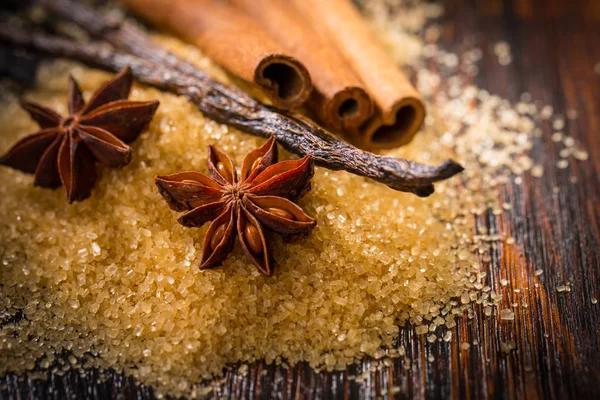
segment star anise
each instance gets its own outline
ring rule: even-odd
[[[210,177],[196,172],[182,172],[167,176],[156,176],[155,181],[160,192],[174,211],[188,211],[179,217],[178,222],[187,227],[199,227],[212,220],[204,239],[200,268],[209,268],[220,264],[232,249],[236,234],[245,253],[262,273],[268,275],[272,274],[271,259],[265,235],[268,231],[276,232],[288,241],[307,235],[316,223],[294,202],[310,190],[310,180],[314,173],[312,159],[308,156],[298,160],[278,162],[277,146],[275,140],[271,138],[264,145],[248,154],[243,161],[239,178],[230,156],[209,145],[208,166]]]
[[[111,167],[122,167],[131,161],[131,148],[126,144],[136,139],[152,118],[159,104],[158,101],[139,102],[127,100],[132,82],[132,75],[129,68],[125,68],[113,79],[107,82],[94,92],[87,104],[77,83],[71,76],[69,80],[68,109],[69,116],[63,117],[54,111],[41,105],[22,100],[21,105],[39,125],[41,130],[20,140],[0,158],[0,164],[8,166],[27,173],[35,174],[34,185],[49,188],[64,187],[69,203],[83,200],[89,196],[97,178],[96,161]]]

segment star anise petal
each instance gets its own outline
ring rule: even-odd
[[[69,132],[61,145],[58,155],[58,169],[62,183],[67,195],[68,202],[81,201],[89,196],[97,178],[96,168],[93,156],[84,144],[81,139]]]
[[[57,127],[61,124],[62,116],[51,109],[44,106],[21,99],[20,102],[22,108],[27,111],[31,118],[37,122],[41,129],[45,129],[50,128]]]
[[[182,225],[188,227],[201,227],[207,222],[216,219],[228,205],[225,201],[217,201],[217,202],[201,205],[182,215],[178,218],[178,222]]]
[[[281,197],[271,196],[261,196],[245,195],[243,201],[244,207],[257,218],[259,222],[267,228],[282,235],[284,239],[291,240],[307,235],[316,225],[316,221],[305,213],[302,208],[291,201]]]
[[[69,81],[68,104],[68,111],[71,116],[77,113],[84,108],[85,103],[82,92],[78,84],[73,77],[74,76],[69,76]]]
[[[155,181],[160,193],[167,202],[171,209],[177,211],[182,211],[191,210],[202,205],[211,203],[217,201],[222,198],[223,194],[221,186],[216,182],[210,178],[200,173],[188,171],[166,176],[156,176]]]
[[[259,270],[262,273],[269,276],[272,273],[269,250],[267,246],[263,231],[257,219],[242,206],[238,208],[237,217],[237,227],[238,237],[243,250],[247,256]]]
[[[308,155],[299,160],[292,160],[280,162],[267,168],[252,181],[252,185],[247,192],[255,195],[266,196],[277,196],[286,198],[292,200],[296,200],[303,196],[306,191],[310,190],[310,180],[314,174],[313,161]]]
[[[52,143],[41,156],[35,171],[35,175],[34,186],[37,186],[47,188],[55,188],[60,186],[61,182],[57,160],[59,150],[65,138],[64,134],[56,137]]]
[[[56,128],[48,128],[27,136],[20,140],[7,151],[0,159],[0,164],[28,173],[34,173],[39,162],[43,154],[54,141],[61,131]]]
[[[105,130],[126,143],[134,141],[146,127],[152,118],[159,104],[159,101],[138,102],[126,100],[118,100],[103,105],[95,109],[91,112],[82,116],[80,122],[81,125],[94,126]]]
[[[80,126],[74,129],[96,159],[103,164],[112,167],[121,167],[129,163],[131,159],[131,148],[126,144],[108,132],[100,128],[89,126]]]
[[[236,219],[234,207],[231,206],[212,222],[207,231],[203,244],[203,248],[200,269],[210,268],[219,265],[231,251],[233,247],[236,234],[236,227],[235,223]]]
[[[207,162],[210,175],[215,181],[224,186],[237,182],[237,173],[232,161],[228,155],[209,144]]]
[[[250,152],[244,159],[242,163],[240,182],[249,182],[253,179],[268,167],[278,162],[278,152],[275,140],[272,137],[260,147]]]
[[[127,99],[130,91],[133,80],[133,76],[130,67],[125,67],[111,80],[106,82],[93,93],[89,101],[81,113],[87,113],[103,105],[114,101]]]

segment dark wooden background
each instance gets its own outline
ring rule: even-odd
[[[563,114],[569,109],[577,110],[580,118],[567,124],[567,132],[589,151],[590,159],[584,162],[574,162],[566,169],[555,168],[559,149],[550,139],[550,123],[543,126],[544,136],[533,148],[532,157],[546,167],[542,180],[525,175],[523,185],[508,185],[499,195],[513,207],[498,223],[488,216],[478,221],[493,230],[513,234],[516,246],[505,246],[493,251],[491,265],[487,266],[490,285],[504,294],[504,302],[527,301],[528,308],[517,307],[514,322],[499,324],[496,318],[483,317],[479,311],[472,320],[462,319],[450,344],[428,343],[405,329],[398,340],[414,363],[408,371],[403,360],[395,360],[392,366],[376,371],[377,362],[367,360],[343,372],[317,373],[302,364],[287,369],[257,364],[251,366],[245,375],[229,372],[223,381],[213,382],[213,397],[250,398],[389,398],[391,386],[400,386],[395,398],[516,399],[600,399],[600,304],[592,305],[592,298],[600,298],[600,74],[594,73],[594,65],[600,62],[600,0],[450,0],[445,2],[446,12],[442,19],[444,49],[459,53],[476,45],[484,51],[479,74],[475,79],[476,85],[516,102],[524,91],[530,92],[534,100],[553,105],[556,112]],[[154,397],[152,390],[120,374],[89,371],[85,376],[77,372],[50,376],[46,382],[10,375],[0,379],[0,399],[43,398],[145,399]],[[510,43],[513,63],[502,67],[491,49],[501,39]],[[347,377],[361,374],[370,367],[371,371],[365,381],[359,384]],[[513,340],[517,348],[508,354],[501,352],[500,344]],[[500,278],[509,280],[509,287],[521,289],[520,295],[501,287]],[[572,292],[558,293],[555,286],[571,282]],[[460,350],[459,343],[480,342],[468,350]],[[535,277],[536,268],[544,269],[543,275]],[[435,362],[426,362],[429,355],[435,356]]]

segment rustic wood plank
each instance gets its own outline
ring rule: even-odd
[[[408,329],[402,331],[396,343],[405,347],[414,365],[407,371],[403,360],[395,360],[391,367],[372,372],[363,384],[347,379],[377,364],[367,359],[343,372],[317,373],[303,363],[287,369],[255,363],[244,376],[228,371],[225,380],[216,384],[215,397],[246,398],[377,398],[394,386],[402,388],[397,398],[514,399],[555,399],[600,398],[600,305],[592,305],[591,299],[600,297],[600,76],[594,73],[594,65],[600,61],[600,10],[598,1],[530,0],[448,0],[443,21],[443,47],[456,53],[477,44],[485,53],[475,84],[516,102],[524,91],[563,114],[570,108],[578,111],[580,119],[567,125],[567,133],[577,139],[590,153],[590,161],[572,164],[567,170],[555,169],[557,150],[550,138],[552,128],[546,123],[543,138],[533,146],[532,157],[545,165],[544,179],[524,178],[523,185],[509,185],[498,194],[512,206],[512,212],[496,220],[489,215],[477,221],[493,230],[513,235],[517,245],[500,247],[492,253],[492,262],[486,266],[490,284],[495,290],[505,293],[505,300],[526,301],[529,307],[517,309],[514,323],[500,323],[477,312],[472,320],[462,319],[455,330],[452,344],[428,343]],[[0,398],[99,398],[149,399],[154,397],[152,390],[120,374],[106,373],[101,383],[99,371],[90,371],[85,377],[74,371],[64,376],[51,375],[47,381],[35,381],[12,375],[0,379]],[[499,66],[490,46],[501,39],[511,44],[514,62],[507,67]],[[500,352],[500,342],[516,341],[517,350],[507,355]],[[500,279],[507,279],[521,294],[500,290]],[[574,290],[569,293],[557,293],[555,287],[569,280]],[[460,350],[459,343],[479,341],[468,350]],[[544,274],[536,278],[534,271],[542,267]],[[430,353],[437,359],[432,363],[425,361]],[[574,184],[570,180],[573,175],[579,180]]]

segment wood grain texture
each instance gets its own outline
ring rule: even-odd
[[[522,92],[530,92],[534,100],[553,105],[556,112],[563,114],[569,109],[577,110],[580,118],[567,124],[566,133],[577,139],[590,154],[589,161],[573,163],[566,169],[556,169],[558,150],[550,139],[551,127],[547,122],[543,127],[544,136],[532,149],[532,158],[545,166],[543,179],[533,179],[525,175],[523,185],[508,185],[497,194],[512,206],[512,211],[497,220],[488,215],[477,221],[492,230],[512,234],[517,242],[512,246],[501,246],[492,253],[492,261],[485,266],[491,287],[505,294],[505,301],[527,301],[528,308],[517,307],[513,323],[500,323],[477,312],[471,320],[461,319],[451,344],[428,343],[407,329],[402,331],[397,344],[404,345],[413,363],[407,371],[403,360],[395,360],[391,367],[374,370],[377,362],[367,359],[343,372],[316,373],[303,363],[287,369],[256,363],[244,375],[229,371],[224,380],[214,383],[214,398],[365,398],[392,398],[384,392],[394,386],[402,388],[395,398],[438,399],[600,399],[600,304],[592,305],[591,298],[600,298],[600,76],[594,73],[594,65],[600,62],[600,2],[593,0],[448,0],[443,21],[443,48],[458,53],[475,45],[484,50],[484,57],[474,84],[516,102]],[[99,371],[90,371],[85,377],[74,371],[63,376],[52,375],[48,381],[35,381],[11,375],[0,379],[0,399],[42,398],[145,399],[154,397],[152,390],[118,374],[106,373],[99,384]],[[505,67],[499,65],[491,47],[502,39],[510,44],[514,62]],[[369,368],[373,371],[362,385],[347,379]],[[517,349],[506,356],[500,349],[500,342],[516,341]],[[573,285],[571,293],[557,293],[555,287],[568,281]],[[520,294],[500,289],[500,279],[507,279],[512,288],[521,290]],[[460,350],[460,342],[480,342],[468,350]],[[537,278],[533,271],[539,267],[545,271]],[[425,361],[430,354],[437,360],[432,363]],[[571,183],[571,176],[577,177],[578,183]]]

